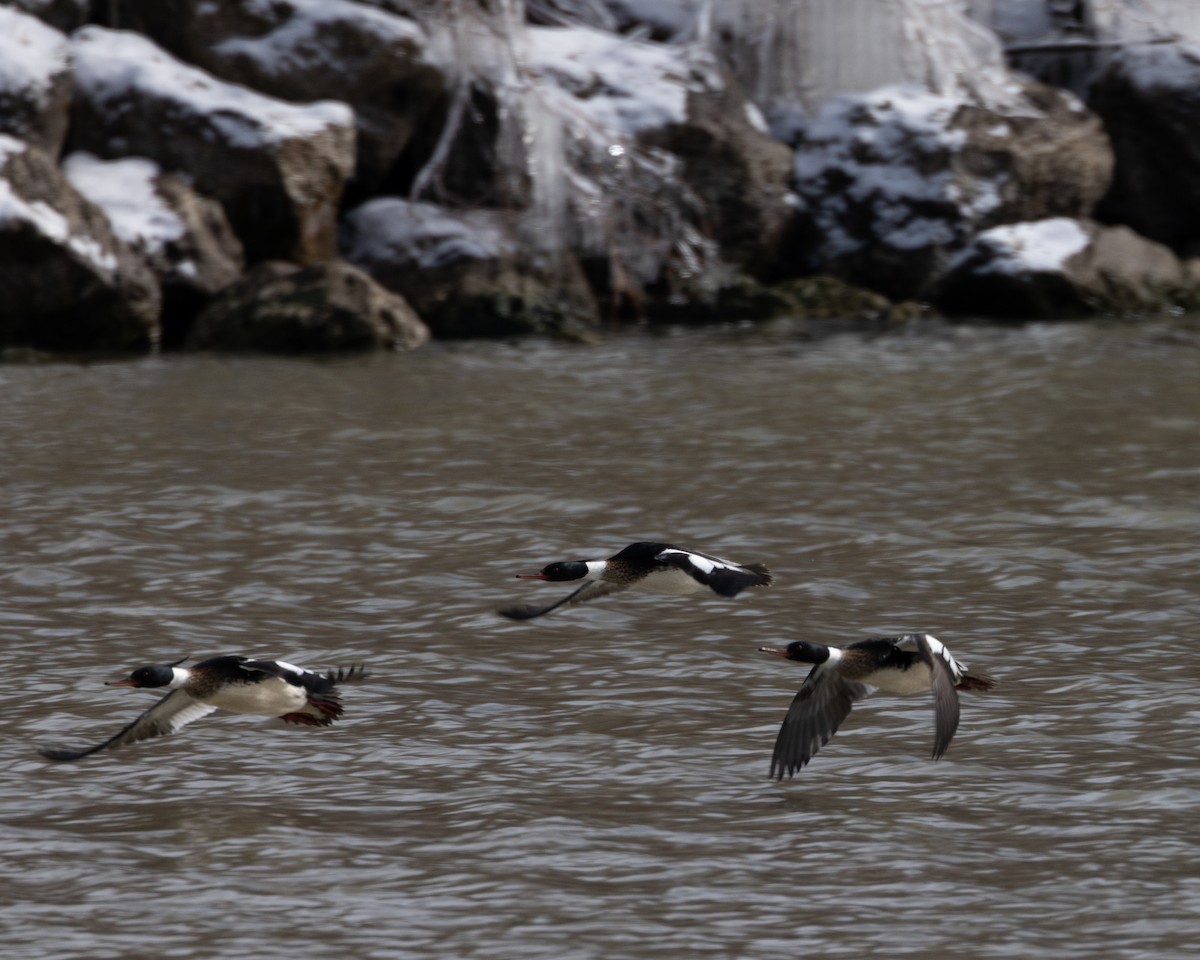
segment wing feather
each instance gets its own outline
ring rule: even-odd
[[[945,648],[934,651],[924,634],[917,636],[916,647],[917,656],[929,666],[931,677],[931,689],[934,703],[935,725],[935,738],[932,755],[935,760],[943,756],[955,734],[960,721],[960,706],[956,689],[956,672],[942,652]]]
[[[655,555],[656,560],[681,570],[703,585],[707,586],[722,596],[733,597],[744,589],[754,586],[769,586],[774,580],[764,565],[756,564],[745,566],[705,554],[674,548],[669,548]]]
[[[50,748],[42,748],[38,751],[47,759],[57,761],[73,761],[107,749],[115,749],[124,745],[171,734],[181,729],[188,724],[214,711],[216,707],[195,699],[181,688],[170,692],[111,738],[95,746],[77,750]]]
[[[521,621],[537,618],[561,607],[576,604],[608,595],[624,589],[626,585],[610,581],[599,580],[587,582],[559,601],[546,606],[518,606],[503,608],[497,612],[508,619]]]
[[[866,685],[826,672],[819,666],[813,669],[794,698],[778,734],[771,763],[771,775],[779,779],[792,776],[809,762],[832,736],[851,711],[853,703],[865,697],[868,691]]]

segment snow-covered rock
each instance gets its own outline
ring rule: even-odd
[[[7,135],[0,134],[0,290],[4,291],[0,315],[0,344],[63,351],[103,350],[108,351],[146,350],[157,341],[160,300],[159,286],[150,268],[114,233],[104,213],[75,190],[46,152]]]
[[[165,170],[186,175],[202,193],[221,201],[251,261],[282,256],[302,263],[328,259],[336,254],[336,215],[343,188],[354,167],[354,118],[346,105],[331,100],[303,105],[282,101],[215,78],[175,59],[142,35],[88,26],[72,36],[76,92],[69,146],[107,158],[137,155],[153,160]]]
[[[936,297],[939,306],[948,313],[1027,319],[1055,319],[1103,313],[1122,314],[1164,311],[1179,303],[1196,302],[1197,291],[1182,264],[1168,248],[1140,237],[1126,227],[1106,227],[1097,223],[1060,217],[1038,221],[1008,224],[983,231],[949,263]]]
[[[1131,46],[1114,55],[1093,87],[1089,104],[1102,117],[1115,150],[1116,162],[1112,187],[1100,210],[1105,220],[1127,224],[1139,233],[1191,255],[1200,252],[1200,46],[1179,44]]]
[[[932,279],[959,248],[979,230],[1002,223],[1058,216],[1087,216],[1108,188],[1112,156],[1098,120],[1069,95],[1031,84],[1020,102],[1003,113],[962,99],[934,95],[916,86],[889,87],[867,94],[836,97],[801,131],[795,154],[794,189],[801,199],[807,239],[797,253],[804,272],[831,272],[899,299],[925,296]]]
[[[721,86],[714,66],[680,48],[636,40],[588,28],[531,28],[527,33],[529,66],[541,77],[548,95],[555,98],[550,107],[564,113],[576,112],[586,118],[590,126],[629,136],[685,120],[688,90]]]
[[[64,159],[63,170],[75,189],[105,212],[117,236],[146,259],[162,283],[164,303],[162,340],[164,347],[181,346],[194,316],[214,295],[240,277],[244,263],[242,249],[219,203],[199,195],[178,176],[163,173],[154,162],[139,157],[105,162],[81,151]]]
[[[500,211],[456,210],[394,198],[378,198],[348,213],[345,226],[345,256],[388,288],[405,296],[436,337],[497,336],[531,333],[582,336],[597,322],[596,308],[578,262],[566,252],[544,263],[527,256],[528,249],[520,240],[520,225],[511,214]]]
[[[303,268],[279,261],[262,262],[224,292],[199,315],[188,339],[192,349],[292,353],[415,348],[429,339],[429,331],[401,296],[385,290],[365,273],[347,263],[336,260]]]
[[[358,127],[357,167],[354,188],[360,194],[386,186],[393,167],[420,128],[441,126],[448,94],[445,73],[425,59],[431,38],[415,20],[363,3],[340,0],[234,0],[217,4],[206,0],[158,0],[139,6],[134,18],[147,34],[177,56],[218,77],[285,100],[309,102],[332,97],[353,107]]]
[[[60,151],[66,133],[72,80],[69,58],[69,44],[66,36],[32,16],[10,7],[0,7],[0,131],[27,141],[54,156]]]
[[[673,273],[690,278],[711,273],[703,265],[712,252],[759,276],[772,270],[779,241],[791,223],[788,150],[768,135],[761,117],[731,79],[724,77],[711,57],[697,49],[665,46],[585,28],[528,30],[527,63],[548,111],[562,119],[576,150],[575,169],[591,181],[584,190],[576,179],[574,213],[586,231],[589,218],[596,216],[595,235],[610,234],[606,256],[635,265],[640,257],[621,248],[633,239],[647,252],[655,245],[654,226],[662,228],[664,255],[657,268],[629,270],[628,280],[652,287]],[[668,251],[683,249],[694,243],[695,259],[672,263]],[[628,215],[630,230],[611,229]],[[680,285],[668,279],[666,285],[678,293]]]

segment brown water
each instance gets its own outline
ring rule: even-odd
[[[7,690],[0,785],[0,941],[11,958],[592,958],[1193,957],[1200,927],[1197,627],[1200,617],[1200,338],[1188,331],[1072,325],[803,342],[783,329],[618,337],[597,348],[545,344],[437,346],[415,354],[322,362],[177,358],[113,364],[1,367],[0,636]],[[804,669],[754,652],[800,636],[831,643],[911,628],[934,631],[969,665],[1002,681],[992,695],[963,695],[963,723],[945,760],[931,763],[932,715],[925,697],[869,699],[795,781],[767,779],[772,740]],[[212,715],[174,737],[56,767],[35,756],[35,745],[98,743],[153,701],[144,693],[101,686],[141,663],[236,652],[281,657],[315,667],[369,663],[372,681],[347,690],[348,715],[331,730],[300,730],[253,718]],[[511,578],[554,559],[605,555],[640,538],[659,538],[773,566],[778,586],[730,601],[613,597],[522,625],[496,618],[495,606],[554,600],[565,588]]]

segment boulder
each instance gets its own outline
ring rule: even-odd
[[[448,82],[444,73],[426,59],[431,40],[417,21],[370,5],[346,0],[235,0],[218,4],[201,0],[158,0],[136,6],[131,23],[176,55],[215,76],[279,98],[309,102],[331,97],[353,107],[358,127],[355,190],[358,194],[401,186],[390,182],[393,168],[421,127],[439,129],[446,103]]]
[[[84,150],[105,158],[144,156],[168,171],[185,175],[200,193],[221,201],[250,261],[282,257],[305,263],[327,260],[336,254],[336,217],[345,182],[353,171],[355,130],[352,112],[343,104],[327,101],[304,105],[281,101],[220,80],[175,59],[143,36],[89,26],[72,36],[76,89],[69,144],[72,150]]]
[[[4,293],[0,314],[0,344],[66,352],[147,350],[157,342],[161,293],[150,267],[115,235],[104,213],[78,193],[47,154],[24,142],[0,133],[0,288]]]
[[[163,293],[162,345],[168,348],[181,346],[194,316],[218,293],[241,275],[244,264],[242,249],[219,203],[198,194],[178,176],[163,173],[152,161],[141,158],[104,161],[82,152],[69,155],[63,163],[64,173],[79,192],[105,212],[117,236],[144,257],[159,278]]]
[[[689,89],[684,119],[644,132],[639,140],[677,156],[681,163],[679,175],[704,205],[703,223],[716,241],[723,259],[760,278],[779,272],[779,248],[796,218],[790,186],[791,153],[786,146],[770,137],[760,116],[728,76],[720,87]]]
[[[9,134],[32,144],[53,157],[59,154],[66,134],[72,85],[72,73],[69,61],[70,46],[66,36],[32,16],[10,7],[0,7],[0,134]]]
[[[566,179],[560,188],[571,223],[570,232],[594,286],[615,312],[643,316],[682,302],[718,302],[727,268],[764,279],[775,272],[776,252],[795,216],[789,192],[790,156],[786,148],[769,137],[755,109],[708,55],[692,47],[672,47],[580,27],[529,29],[525,53],[535,98],[550,119],[532,127],[534,187],[553,199],[555,178]],[[543,143],[560,144],[560,152],[536,148]]]
[[[547,333],[572,338],[587,337],[597,322],[597,310],[578,263],[569,253],[543,263],[530,256],[519,238],[520,223],[501,211],[455,210],[393,198],[381,198],[365,204],[346,215],[345,256],[392,290],[404,295],[438,338],[447,338]]]
[[[803,206],[794,257],[800,273],[828,272],[878,290],[895,299],[924,297],[948,260],[978,231],[1004,223],[1060,216],[1087,217],[1108,188],[1113,158],[1101,125],[1072,95],[1027,83],[1006,107],[986,107],[963,99],[929,94],[924,88],[908,85],[833,98],[800,132],[795,154],[794,188]]]
[[[1055,319],[1105,314],[1122,315],[1163,312],[1196,301],[1200,287],[1169,248],[1144,238],[1123,227],[1107,227],[1093,221],[1053,218],[1039,221],[1009,224],[983,231],[951,261],[937,291],[936,304],[947,313],[1018,319]]]
[[[1117,160],[1111,189],[1098,211],[1104,221],[1127,224],[1137,232],[1186,254],[1200,253],[1200,47],[1182,44],[1132,45],[1113,55],[1091,89],[1088,105],[1101,116],[1112,142]]]
[[[345,262],[335,261],[301,268],[293,264],[269,261],[258,265],[227,289],[198,316],[187,342],[192,349],[297,353],[386,349],[412,349],[429,339],[429,331],[401,296],[385,291],[366,274]]]

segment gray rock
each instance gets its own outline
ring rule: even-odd
[[[459,211],[393,198],[380,198],[351,211],[346,218],[346,257],[369,272],[385,286],[406,296],[437,338],[506,336],[542,332],[570,338],[587,338],[597,325],[597,309],[578,262],[568,254],[542,262],[529,257],[519,238],[519,224],[512,216],[496,211]]]
[[[305,105],[287,103],[216,79],[171,57],[143,36],[88,26],[72,37],[76,90],[69,147],[109,158],[137,155],[149,158],[168,171],[187,175],[199,192],[221,201],[250,261],[281,256],[304,264],[324,260],[336,255],[336,214],[344,186],[354,167],[354,126],[352,113],[345,105],[329,101]]]
[[[187,345],[193,349],[293,353],[415,348],[429,339],[429,331],[403,298],[382,288],[366,274],[342,260],[302,268],[290,263],[270,261],[258,265],[227,289],[199,315],[191,331]]]
[[[1102,118],[1115,150],[1116,164],[1112,186],[1099,211],[1103,220],[1127,224],[1138,232],[1186,254],[1200,252],[1200,47],[1180,44],[1133,45],[1114,55],[1092,87],[1088,103]]]
[[[680,177],[704,203],[706,224],[724,259],[759,277],[777,272],[778,250],[795,217],[790,186],[792,155],[785,145],[770,138],[762,124],[751,121],[757,114],[729,76],[720,86],[691,88],[688,93],[685,120],[642,132],[640,141],[678,156],[681,162]]]
[[[158,282],[146,262],[115,235],[104,213],[73,188],[51,157],[35,147],[5,135],[0,135],[0,303],[0,344],[56,351],[134,351],[150,349],[157,341],[161,298]]]
[[[1196,303],[1200,278],[1189,273],[1169,248],[1144,238],[1125,227],[1106,227],[1094,222],[1057,218],[1007,225],[981,232],[951,263],[937,291],[936,302],[948,314],[1024,319],[1058,319],[1102,314],[1125,315],[1169,311],[1182,304]]]
[[[427,61],[425,54],[431,40],[416,21],[367,4],[333,0],[291,0],[287,3],[268,3],[251,0],[217,3],[204,0],[159,0],[134,6],[128,25],[140,29],[177,56],[220,78],[286,100],[309,102],[332,97],[353,107],[358,127],[357,168],[354,187],[360,194],[385,187],[395,165],[420,129],[439,129],[446,105],[448,83],[443,71]]]
[[[1088,216],[1108,186],[1112,155],[1099,121],[1070,95],[1028,84],[1006,109],[991,109],[963,100],[934,96],[921,88],[906,86],[835,98],[803,129],[796,151],[794,188],[802,200],[804,229],[795,253],[802,272],[829,272],[883,292],[894,299],[924,297],[949,259],[978,231],[998,224],[1057,216]]]
[[[163,173],[153,162],[139,157],[105,162],[83,152],[67,156],[62,167],[75,188],[105,211],[117,235],[145,258],[158,277],[163,291],[162,346],[175,347],[182,344],[194,317],[218,292],[240,277],[244,265],[243,250],[219,203],[198,194],[178,176]]]
[[[70,46],[66,36],[32,16],[9,7],[0,7],[0,131],[29,142],[52,156],[58,156],[66,135],[72,86],[72,74],[69,60]]]

